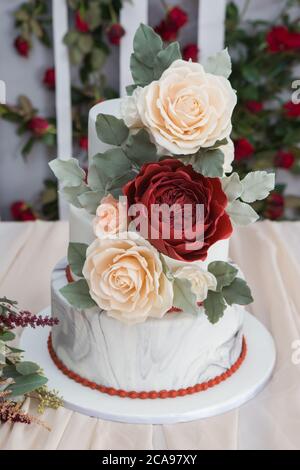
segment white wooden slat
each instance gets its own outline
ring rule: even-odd
[[[71,102],[71,90],[70,67],[67,47],[63,44],[63,39],[68,29],[68,15],[67,0],[52,0],[53,27],[54,49],[54,57],[56,76],[56,92],[55,96],[56,104],[57,134],[57,157],[63,159],[69,159],[72,155],[72,125]],[[61,197],[59,192],[59,213],[61,219],[68,219],[69,208],[69,204]]]
[[[218,52],[224,48],[225,20],[226,0],[199,0],[198,17],[198,46],[200,50],[200,56],[201,62],[205,62],[208,57]]]
[[[123,7],[120,13],[120,21],[126,32],[121,41],[120,50],[120,95],[123,96],[126,94],[126,86],[132,83],[132,79],[130,71],[130,56],[132,52],[133,37],[141,22],[147,24],[148,20],[148,0],[132,0],[130,1],[123,2]]]
[[[0,80],[0,104],[5,104],[6,102],[6,86],[4,81],[2,80]]]

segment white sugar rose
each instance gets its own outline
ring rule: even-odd
[[[135,102],[142,125],[147,128],[158,146],[175,155],[195,153],[201,147],[209,147],[215,144],[217,140],[221,140],[229,137],[232,128],[231,121],[232,113],[237,100],[236,95],[229,82],[225,77],[206,73],[201,64],[176,59],[168,69],[164,71],[160,79],[151,83],[138,92],[131,104]]]
[[[89,286],[91,296],[98,306],[106,311],[108,315],[128,324],[133,324],[143,322],[149,317],[161,318],[172,306],[173,296],[173,288],[172,284],[163,273],[161,260],[157,251],[150,243],[134,232],[126,232],[126,238],[97,239],[88,247],[86,260],[83,269],[83,274]]]
[[[137,109],[137,101],[139,96],[142,89],[141,87],[137,87],[134,91],[131,96],[125,96],[121,101],[121,115],[127,127],[131,128],[135,128],[142,127],[142,123]]]
[[[126,209],[127,208],[123,209],[121,204],[110,194],[104,197],[103,197],[96,211],[96,215],[93,220],[93,230],[96,237],[101,238],[113,235],[127,230],[127,216]]]
[[[190,281],[191,285],[191,290],[195,295],[198,302],[202,302],[206,299],[208,294],[208,290],[212,290],[215,291],[217,287],[217,281],[214,275],[209,272],[204,270],[197,266],[187,265],[177,269],[174,273],[174,277],[181,279],[186,279]]]

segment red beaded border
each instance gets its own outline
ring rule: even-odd
[[[123,398],[127,397],[133,399],[140,398],[138,399],[174,398],[204,391],[220,383],[230,377],[235,372],[238,370],[245,358],[247,351],[247,347],[245,337],[243,337],[242,348],[241,354],[235,363],[225,372],[205,382],[197,384],[193,386],[176,390],[146,391],[139,392],[133,391],[126,391],[109,387],[103,386],[82,377],[66,367],[63,363],[57,356],[53,348],[52,341],[50,332],[48,340],[48,348],[50,356],[57,367],[64,374],[82,385],[98,391],[104,393],[114,396],[116,395]]]

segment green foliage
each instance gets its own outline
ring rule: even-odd
[[[70,266],[72,272],[77,276],[82,277],[82,271],[83,267],[86,257],[86,251],[88,247],[89,246],[83,243],[78,243],[70,242],[68,248],[68,262]]]
[[[95,302],[93,300],[90,296],[88,284],[83,278],[75,282],[70,283],[60,289],[61,294],[66,298],[71,305],[77,308],[81,309],[85,309],[90,308],[96,306]]]

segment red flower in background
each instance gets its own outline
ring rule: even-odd
[[[48,88],[53,89],[55,88],[55,70],[54,68],[50,68],[45,71],[43,79],[43,82]]]
[[[168,42],[176,40],[178,32],[178,28],[174,25],[173,24],[169,24],[166,20],[163,20],[154,28],[155,32],[161,36],[162,40]]]
[[[290,117],[294,118],[295,117],[299,117],[300,115],[300,103],[296,104],[292,102],[288,102],[284,104],[284,109],[287,116]]]
[[[188,15],[183,9],[178,6],[174,6],[173,8],[169,9],[166,16],[154,29],[156,33],[160,35],[163,40],[168,42],[175,40],[180,29],[185,25],[188,20]]]
[[[198,60],[198,56],[199,50],[197,44],[194,44],[190,43],[192,44],[187,44],[183,49],[182,53],[183,57],[183,59],[187,61],[191,59],[193,62],[197,62]]]
[[[132,204],[140,203],[147,209],[146,214],[149,229],[148,238],[158,251],[174,259],[186,261],[204,260],[211,245],[220,240],[228,238],[232,232],[232,227],[230,219],[225,210],[227,203],[227,198],[222,189],[220,179],[206,177],[195,171],[191,165],[186,165],[172,157],[158,162],[144,164],[136,178],[125,185],[122,192],[128,199],[129,208]],[[163,205],[180,208],[173,216],[169,218],[169,211],[163,213],[160,220],[152,218],[152,210],[154,203],[163,209]],[[204,221],[197,224],[196,214],[197,204],[204,204]],[[183,229],[186,216],[193,222],[192,232],[187,235]],[[203,235],[203,244],[199,239],[199,235]],[[150,232],[154,230],[155,236]]]
[[[88,150],[88,137],[86,136],[81,136],[79,140],[79,144],[80,148],[86,151]]]
[[[292,50],[295,49],[300,48],[300,33],[294,32],[290,32],[286,26],[274,26],[267,34],[266,39],[268,47],[269,52],[274,53],[282,51]]]
[[[246,106],[249,111],[253,113],[258,113],[262,111],[263,109],[263,103],[258,101],[252,100],[250,100],[246,102]]]
[[[281,168],[288,169],[292,167],[295,161],[295,157],[293,153],[291,152],[286,152],[281,150],[276,154],[274,162],[276,167]]]
[[[29,42],[20,36],[19,36],[15,39],[14,44],[14,46],[17,51],[19,54],[20,55],[24,57],[28,57],[30,46]]]
[[[31,118],[27,125],[30,130],[37,136],[41,136],[48,132],[47,131],[49,127],[49,122],[45,119],[41,117],[36,116],[36,117]]]
[[[36,216],[31,208],[26,202],[22,201],[17,201],[11,205],[11,213],[14,220],[21,221],[32,221],[36,220]]]
[[[85,33],[89,32],[89,26],[87,22],[85,21],[84,20],[79,11],[77,11],[75,15],[75,25],[76,29],[80,32]]]
[[[174,24],[177,28],[178,29],[182,28],[187,22],[188,20],[188,16],[186,12],[180,7],[179,6],[175,6],[169,10],[167,16],[167,21]]]
[[[115,23],[110,26],[107,31],[107,35],[109,42],[113,45],[120,45],[121,38],[125,35],[125,31],[121,24],[117,23]]]
[[[251,156],[255,150],[252,144],[245,138],[241,138],[234,142],[235,150],[235,160],[239,161],[247,158]]]
[[[268,197],[266,201],[267,205],[267,206],[264,212],[264,216],[272,220],[274,220],[278,219],[282,217],[284,213],[285,203],[284,198],[280,193],[272,192]]]

